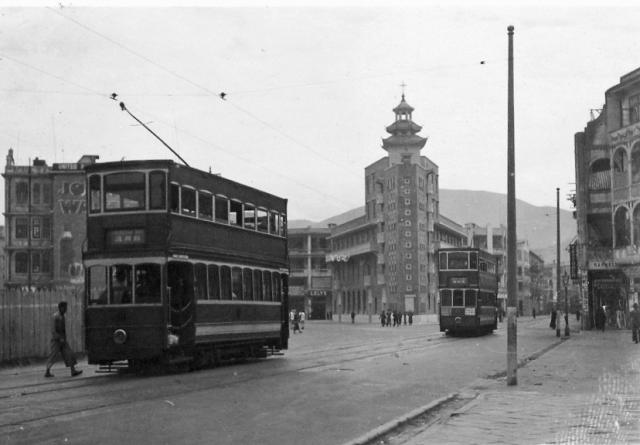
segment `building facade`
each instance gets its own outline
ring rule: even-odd
[[[395,120],[386,129],[390,136],[383,139],[382,147],[388,154],[365,168],[365,215],[333,228],[330,236],[331,254],[327,256],[333,270],[333,311],[339,313],[375,313],[385,309],[417,313],[435,313],[437,309],[437,284],[434,258],[436,247],[435,229],[439,211],[438,184],[438,166],[420,153],[428,140],[418,135],[421,129],[412,119],[413,108],[407,103],[403,94],[400,104],[393,109]]]
[[[3,175],[5,182],[5,236],[6,276],[5,287],[50,288],[69,285],[81,285],[84,280],[82,265],[82,247],[86,232],[86,214],[84,166],[95,162],[98,156],[84,156],[76,163],[58,163],[48,166],[44,160],[34,159],[32,165],[16,166],[11,148],[6,159],[5,171]]]
[[[640,68],[620,77],[620,82],[605,92],[605,104],[597,117],[593,115],[583,131],[575,134],[576,212],[578,239],[578,260],[582,284],[586,289],[585,327],[593,327],[596,307],[604,305],[609,320],[619,319],[619,313],[626,319],[632,304],[637,301],[640,288]]]
[[[330,228],[309,228],[289,228],[288,233],[288,247],[290,264],[289,287],[289,302],[290,308],[305,312],[309,319],[321,319],[328,318],[331,310],[331,273],[326,262],[326,256],[329,252],[329,240]]]
[[[507,304],[507,229],[503,224],[496,228],[489,225],[485,227],[478,226],[474,223],[466,223],[465,227],[468,233],[469,243],[471,247],[479,248],[487,251],[495,256],[497,261],[499,279],[498,288],[498,303],[506,314]]]

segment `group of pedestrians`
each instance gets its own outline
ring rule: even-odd
[[[302,333],[304,329],[305,320],[306,316],[304,311],[297,311],[296,309],[292,309],[289,314],[291,328],[294,334],[298,333]]]
[[[390,326],[393,321],[393,327],[401,326],[404,321],[404,325],[412,325],[413,321],[413,312],[404,312],[385,310],[387,311],[382,310],[379,316],[381,327]]]

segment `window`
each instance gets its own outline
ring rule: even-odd
[[[269,214],[269,233],[274,234],[279,234],[279,225],[278,227],[279,221],[278,214],[270,211]]]
[[[263,273],[264,296],[264,300],[267,301],[273,301],[272,292],[271,272],[265,271]]]
[[[99,175],[93,175],[89,177],[89,203],[90,213],[97,213],[101,211],[101,179]]]
[[[215,196],[215,221],[227,224],[229,223],[229,207],[228,198],[221,196]]]
[[[407,219],[406,221],[405,219],[404,225],[408,227],[412,225],[411,220]]]
[[[464,306],[463,290],[457,289],[453,291],[453,300],[452,305],[455,306]]]
[[[411,237],[411,231],[407,230],[404,232],[404,236],[407,237]]]
[[[407,198],[404,199],[404,204],[407,205],[411,205],[411,199]]]
[[[406,274],[405,276],[405,280],[407,281],[411,281],[412,279],[412,275],[410,274]]]
[[[208,296],[207,291],[207,268],[205,264],[201,263],[196,263],[194,267],[194,271],[195,281],[194,285],[195,295],[196,299],[201,300],[207,299]]]
[[[248,268],[243,268],[243,282],[244,286],[245,300],[253,300],[253,271]]]
[[[220,266],[220,278],[221,298],[224,300],[231,300],[231,270],[229,266]]]
[[[257,227],[258,231],[264,232],[268,232],[268,214],[266,210],[262,209],[257,209],[256,216],[257,214]]]
[[[468,307],[475,307],[476,305],[477,294],[477,290],[475,290],[469,289],[465,291],[465,306]]]
[[[217,265],[208,265],[208,291],[209,299],[213,299],[217,300],[220,299],[220,291],[219,268]]]
[[[273,286],[273,301],[279,302],[282,301],[282,279],[280,274],[276,272],[272,272]]]
[[[406,185],[410,185],[411,183],[411,178],[407,177],[403,178],[403,183]]]
[[[46,251],[42,253],[41,258],[42,261],[41,266],[41,272],[44,273],[51,273],[52,269],[51,267],[52,263],[51,258],[51,251]]]
[[[405,241],[404,247],[407,248],[411,248],[412,246],[412,245],[411,241],[407,241],[406,243]]]
[[[164,210],[166,207],[166,176],[164,172],[160,171],[151,171],[149,175],[150,197],[149,208],[153,210]]]
[[[251,230],[256,230],[256,216],[255,207],[251,204],[244,204],[244,227]]]
[[[452,269],[465,270],[469,268],[469,256],[467,252],[448,252],[448,269]]]
[[[477,252],[470,252],[469,255],[470,261],[469,268],[473,270],[477,270],[478,268],[478,256]]]
[[[34,239],[40,239],[42,234],[41,219],[42,218],[36,217],[32,218],[31,234],[31,238]]]
[[[629,123],[632,124],[640,121],[640,94],[629,97]]]
[[[51,184],[49,183],[44,183],[42,187],[42,193],[43,203],[46,204],[50,204],[52,201]]]
[[[198,217],[202,219],[211,220],[213,219],[213,202],[212,195],[206,192],[200,191],[198,194]]]
[[[88,305],[104,304],[108,304],[107,289],[107,281],[106,266],[94,266],[89,268],[88,275],[87,291]]]
[[[15,235],[16,239],[26,239],[28,236],[28,219],[26,218],[16,218],[15,223]]]
[[[408,252],[404,254],[404,258],[407,259],[411,259],[412,257],[412,253],[410,252]]]
[[[138,304],[161,303],[161,268],[159,264],[139,264],[135,266],[135,302]]]
[[[194,189],[183,186],[181,188],[181,214],[196,217],[196,192]]]
[[[39,204],[41,200],[41,184],[39,183],[33,183],[32,186],[32,203],[35,204]]]
[[[121,264],[119,265],[110,266],[109,278],[110,298],[110,304],[128,304],[132,302],[133,289],[132,282],[133,275],[132,274],[132,265]]]
[[[105,201],[104,206],[106,211],[128,210],[141,209],[145,209],[145,177],[144,173],[136,172],[128,172],[124,173],[115,173],[104,176]]]
[[[406,216],[410,216],[411,214],[411,209],[405,209],[404,211],[404,215]]]
[[[278,231],[278,235],[284,237],[286,236],[286,215],[280,215],[279,213],[278,218],[278,226],[279,230]]]
[[[28,197],[29,191],[29,187],[27,182],[17,182],[16,185],[16,204],[27,204]]]
[[[180,186],[177,184],[170,184],[170,211],[174,213],[179,213],[180,207]]]
[[[450,290],[441,290],[440,293],[440,298],[441,306],[451,306],[452,304],[452,295]]]
[[[233,267],[231,270],[231,274],[232,294],[231,296],[232,300],[243,300],[243,292],[242,273],[242,269],[238,267]]]
[[[406,270],[410,270],[412,269],[412,265],[411,263],[407,263],[406,265],[405,263],[405,268]]]
[[[242,203],[238,201],[232,200],[230,202],[229,219],[229,223],[237,226],[242,227],[243,225]]]
[[[40,273],[41,271],[41,256],[40,252],[32,252],[31,255],[31,269],[32,273]]]
[[[264,301],[263,287],[262,282],[262,272],[259,270],[255,270],[253,271],[254,299],[257,301]]]

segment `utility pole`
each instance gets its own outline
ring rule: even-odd
[[[559,298],[561,293],[560,288],[561,277],[560,256],[560,219],[559,194],[560,188],[556,188],[557,196],[557,206],[556,210],[557,218],[556,257],[556,302],[555,309],[557,314],[559,307],[560,302]],[[560,318],[556,316],[556,336],[559,337],[561,336],[560,331]]]
[[[510,25],[508,29],[508,176],[507,209],[507,224],[508,228],[507,239],[507,330],[507,385],[512,386],[517,385],[517,320],[516,315],[517,285],[517,243],[516,220],[515,177],[515,163],[514,122],[513,38],[514,27]]]

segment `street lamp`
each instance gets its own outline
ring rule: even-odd
[[[569,314],[568,303],[568,291],[567,287],[569,282],[569,276],[565,269],[565,271],[562,277],[562,281],[564,286],[565,294],[565,312],[564,316],[565,320],[565,336],[568,337],[570,336],[569,321],[569,317],[568,312]]]

